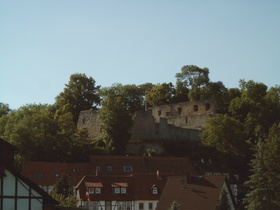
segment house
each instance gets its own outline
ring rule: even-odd
[[[233,205],[237,208],[244,207],[246,203],[246,195],[249,191],[249,187],[244,185],[243,181],[241,181],[239,175],[229,168],[224,164],[217,162],[211,161],[211,159],[207,160],[206,160],[202,158],[201,161],[192,161],[192,162],[195,167],[199,172],[199,174],[207,176],[212,176],[225,175],[226,177],[225,181],[227,185],[228,190],[232,200],[233,200]]]
[[[48,192],[51,190],[56,181],[61,175],[65,174],[70,177],[69,182],[73,187],[77,185],[80,180],[86,175],[96,175],[97,173],[100,175],[128,175],[136,173],[156,173],[157,171],[161,171],[161,173],[172,173],[176,175],[185,175],[190,172],[194,174],[198,174],[197,169],[192,164],[190,160],[186,157],[154,157],[132,156],[91,156],[89,163],[70,163],[48,162],[24,162],[22,171],[23,175],[27,177]]]
[[[221,175],[217,176],[179,176],[169,177],[163,192],[158,203],[156,210],[160,210],[169,209],[173,201],[177,202],[180,206],[180,210],[214,210],[221,196],[223,190],[228,191],[225,181],[226,176]],[[227,192],[227,196],[231,209],[235,209],[232,202],[231,198]]]
[[[157,173],[136,174],[124,175],[94,175],[84,176],[82,180],[78,183],[76,187],[77,193],[77,198],[81,200],[80,206],[84,208],[88,208],[90,210],[111,210],[115,209],[136,210],[155,210],[159,199],[166,183],[168,176],[173,174],[163,174],[158,171]]]
[[[38,186],[25,177],[20,174],[13,168],[14,162],[14,154],[17,150],[16,148],[7,142],[0,138],[0,209],[11,210],[53,210],[58,203],[55,199],[54,199]]]

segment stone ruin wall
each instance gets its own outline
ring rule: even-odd
[[[200,129],[205,126],[206,122],[208,118],[213,116],[216,112],[216,105],[215,101],[211,99],[206,99],[208,100],[193,101],[159,106],[149,108],[152,112],[155,122],[159,123],[162,118],[167,119],[167,123],[181,128],[196,129]]]
[[[86,110],[80,112],[77,124],[77,129],[87,129],[89,134],[90,139],[95,139],[99,137],[100,133],[100,126],[98,120],[99,111],[97,110]]]
[[[128,150],[139,151],[145,149],[149,145],[157,148],[157,151],[163,151],[159,144],[165,140],[173,141],[180,140],[189,140],[200,141],[200,134],[202,129],[205,125],[208,118],[212,117],[216,113],[215,109],[216,105],[214,100],[203,100],[199,101],[195,101],[151,107],[146,111],[136,111],[134,119],[134,124],[132,130],[132,135],[128,146]],[[77,129],[88,129],[89,135],[91,139],[96,139],[100,134],[100,128],[98,120],[99,111],[95,110],[87,110],[80,113],[77,125]]]

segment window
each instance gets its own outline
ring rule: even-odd
[[[205,106],[205,110],[209,110],[210,108],[210,103],[206,103]]]
[[[188,123],[188,116],[185,117],[185,122]]]
[[[133,166],[123,166],[124,172],[133,172],[132,167]]]
[[[90,194],[94,194],[94,188],[88,188],[88,193]]]
[[[89,202],[89,209],[96,210],[98,210],[98,203],[96,202]]]
[[[56,173],[55,176],[55,178],[59,178],[60,177],[59,173]]]
[[[107,171],[110,172],[112,171],[112,166],[107,166]]]
[[[73,173],[76,173],[77,171],[76,167],[75,169],[74,167],[72,170]]]
[[[126,194],[126,188],[121,188],[121,194]]]
[[[180,107],[177,108],[177,113],[180,115],[182,111],[182,108]]]
[[[95,188],[95,194],[101,194],[101,188]]]
[[[148,205],[148,209],[151,210],[153,210],[153,203],[149,203]]]
[[[198,105],[194,105],[193,108],[194,112],[197,112],[198,110]]]
[[[139,203],[139,210],[144,210],[144,203]]]
[[[116,194],[120,194],[120,188],[114,188],[114,193]]]
[[[158,195],[158,191],[157,187],[154,187],[152,190],[152,194],[156,195],[157,193]]]
[[[161,116],[161,111],[159,110],[158,112],[158,116]]]
[[[96,171],[100,172],[101,170],[100,166],[96,166]]]
[[[126,210],[131,210],[132,209],[131,206],[132,206],[131,202],[126,202]]]
[[[124,210],[124,203],[122,202],[118,202],[117,205],[117,209],[120,210]]]
[[[166,112],[166,116],[170,116],[170,112]]]

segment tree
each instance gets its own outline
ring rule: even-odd
[[[224,188],[221,193],[221,195],[216,207],[216,210],[231,210],[229,203],[229,202],[226,190]]]
[[[202,139],[204,145],[215,147],[219,151],[226,154],[230,155],[243,156],[246,154],[247,149],[246,138],[242,131],[244,128],[243,124],[239,121],[233,118],[226,115],[217,114],[216,116],[207,120],[207,123],[201,135]]]
[[[0,102],[0,118],[5,115],[9,115],[7,114],[12,110],[10,109],[8,104],[5,104]]]
[[[100,96],[105,98],[109,95],[114,95],[122,98],[123,102],[126,107],[127,111],[131,114],[135,114],[135,111],[142,110],[144,109],[144,103],[145,90],[135,85],[124,85],[117,83],[110,87],[102,88],[99,93]]]
[[[209,69],[207,68],[202,68],[202,69],[196,66],[192,65],[186,65],[181,68],[181,72],[176,74],[177,82],[178,83],[183,83],[184,85],[184,86],[192,88],[195,87],[201,87],[208,83],[209,83],[209,79],[208,75],[209,73]]]
[[[100,103],[100,99],[98,93],[100,86],[95,86],[95,81],[92,77],[88,77],[84,74],[73,74],[70,76],[70,80],[64,89],[64,91],[59,94],[56,98],[56,104],[58,107],[58,114],[64,114],[70,112],[73,116],[73,122],[75,123],[77,122],[80,111],[89,110],[90,108],[94,108],[94,110],[99,103]]]
[[[251,143],[255,143],[259,137],[263,134],[268,133],[270,127],[278,120],[280,116],[279,101],[279,97],[276,90],[267,91],[267,86],[262,83],[257,83],[251,80],[247,82],[243,80],[240,81],[241,92],[241,96],[233,99],[230,103],[229,107],[229,111],[230,115],[244,123],[245,133],[247,135],[247,139],[250,139]]]
[[[20,150],[19,166],[22,161],[72,161],[70,162],[85,160],[90,153],[90,149],[87,134],[77,130],[72,118],[71,113],[55,116],[55,108],[50,105],[39,105],[34,104],[23,106],[17,110],[13,110],[10,114],[6,116],[5,124],[0,130],[3,130],[2,137],[17,147]],[[78,150],[82,151],[84,152],[76,156]]]
[[[158,85],[157,85],[154,87],[148,92],[147,91],[146,99],[148,104],[153,106],[157,106],[171,103],[172,102],[172,98],[175,90],[172,84],[173,83],[163,83]]]
[[[108,94],[102,101],[102,106],[100,110],[99,120],[101,129],[101,134],[100,139],[104,144],[106,153],[109,154],[119,154],[117,155],[125,154],[126,146],[131,134],[131,129],[133,124],[132,115],[128,111],[125,102],[121,96],[117,96],[113,94]]]
[[[201,92],[202,88],[208,84],[210,80],[209,79],[209,69],[207,68],[200,68],[196,66],[192,65],[186,65],[181,68],[181,72],[176,74],[177,82],[176,81],[177,87],[181,89],[182,90],[184,86],[185,88],[189,89],[188,98],[191,100],[199,100],[201,97]]]
[[[251,210],[256,209],[264,209],[273,210],[280,209],[280,176],[279,178],[280,170],[280,123],[275,123],[270,129],[268,137],[264,140],[260,139],[258,143],[254,148],[255,152],[255,157],[250,163],[252,174],[246,184],[250,186],[251,190],[247,195],[248,199],[247,209]]]
[[[73,192],[73,187],[69,185],[69,176],[63,174],[56,182],[51,192],[50,191],[51,196],[57,200],[60,203],[59,206],[66,207],[77,207],[77,203],[78,201],[74,195]]]
[[[169,209],[167,210],[180,210],[180,204],[175,201],[173,201],[172,204],[171,204]]]

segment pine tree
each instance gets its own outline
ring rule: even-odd
[[[247,204],[248,202],[247,209],[251,210],[260,209],[265,209],[269,210],[280,209],[280,152],[280,124],[274,124],[271,128],[268,137],[263,141],[259,141],[255,149],[255,159],[252,160],[250,166],[251,164],[253,174],[250,176],[250,180],[246,183],[251,187],[251,191],[247,195],[248,199]]]
[[[229,210],[231,209],[230,206],[227,195],[227,192],[223,189],[221,193],[221,194],[220,198],[216,207],[216,210]]]
[[[175,201],[173,201],[169,209],[167,210],[180,210],[180,204]]]

